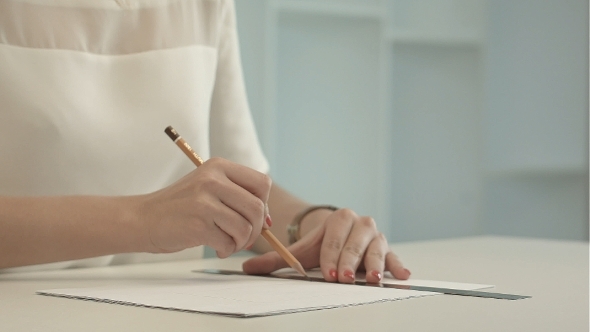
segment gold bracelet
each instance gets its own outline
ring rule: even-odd
[[[287,232],[289,236],[289,243],[292,244],[299,240],[301,238],[300,229],[300,225],[305,216],[311,212],[320,209],[326,209],[334,211],[338,210],[340,208],[330,205],[315,205],[307,208],[303,210],[295,216],[291,223],[287,227]]]

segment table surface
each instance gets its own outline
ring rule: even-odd
[[[227,331],[488,331],[589,331],[589,325],[589,251],[588,243],[488,236],[395,244],[391,246],[412,272],[412,278],[497,285],[492,291],[533,296],[529,299],[514,301],[443,295],[343,308],[257,318],[238,318],[109,304],[36,295],[35,291],[45,289],[103,286],[136,280],[164,279],[189,276],[192,270],[202,268],[239,269],[245,257],[235,257],[223,260],[212,259],[27,273],[0,274],[0,330],[5,331]]]

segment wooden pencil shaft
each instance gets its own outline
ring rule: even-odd
[[[198,155],[188,144],[185,140],[180,137],[175,141],[175,143],[191,160],[198,167],[202,165],[203,161]]]
[[[309,277],[308,276],[305,271],[305,270],[301,264],[275,236],[267,229],[263,229],[261,234],[273,248],[285,261],[292,268],[305,277]]]
[[[283,259],[292,267],[296,264],[300,264],[297,260],[280,242],[268,229],[263,229],[261,234],[273,248],[274,250],[278,252]]]
[[[200,157],[190,146],[178,133],[172,126],[168,126],[164,131],[170,138],[189,158],[198,167],[202,165],[204,161]]]

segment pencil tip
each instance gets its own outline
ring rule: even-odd
[[[168,126],[165,130],[165,133],[174,141],[176,141],[180,136],[172,126]]]
[[[309,277],[306,273],[305,270],[300,263],[297,262],[294,267],[297,272],[298,272],[305,277],[309,279]]]

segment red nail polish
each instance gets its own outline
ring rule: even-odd
[[[378,279],[378,281],[381,281],[382,279],[382,275],[379,271],[375,270],[374,269],[371,273],[372,275]]]
[[[334,278],[332,279],[337,279],[337,271],[335,269],[331,269],[330,271],[329,269],[329,273],[330,277]]]
[[[343,273],[344,276],[350,279],[354,280],[355,278],[354,272],[351,270],[345,270]]]
[[[267,215],[266,218],[266,222],[269,228],[270,227],[272,226],[272,221],[270,215]]]

